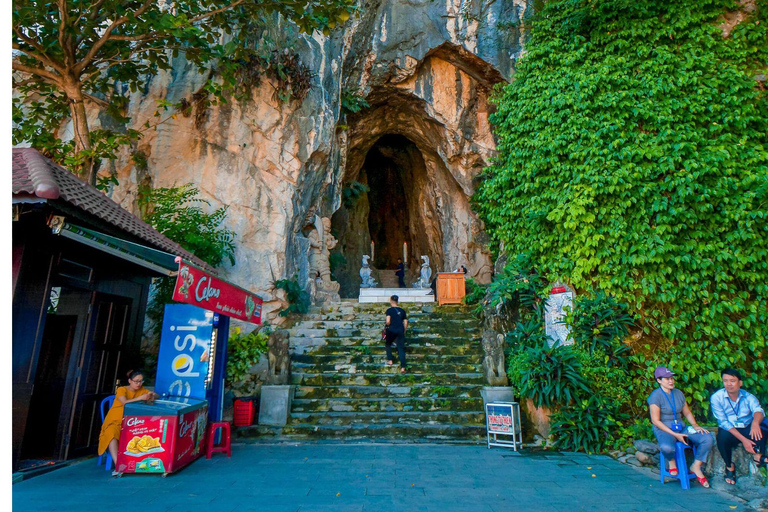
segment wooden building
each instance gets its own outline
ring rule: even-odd
[[[13,149],[12,306],[13,470],[56,462],[95,453],[101,422],[99,404],[107,396],[113,394],[117,380],[123,382],[127,370],[141,366],[140,343],[151,278],[172,275],[178,267],[173,258],[180,256],[206,269],[207,265],[121,207],[101,192],[31,149]]]

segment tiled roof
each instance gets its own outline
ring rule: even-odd
[[[179,256],[208,271],[213,269],[176,243],[166,237],[125,209],[94,187],[84,182],[65,169],[54,163],[32,148],[14,148],[12,155],[12,192],[15,197],[32,196],[51,201],[63,201],[126,232],[131,234],[155,248]]]

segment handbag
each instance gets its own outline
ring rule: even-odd
[[[386,342],[387,336],[387,331],[386,327],[382,330],[382,334],[381,339]]]

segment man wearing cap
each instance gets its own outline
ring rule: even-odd
[[[768,459],[765,454],[766,439],[768,431],[762,424],[766,414],[755,396],[742,389],[742,381],[740,373],[736,370],[729,368],[721,372],[724,388],[714,393],[711,398],[711,406],[713,414],[718,421],[717,445],[725,464],[725,481],[733,486],[736,482],[735,469],[732,459],[732,452],[735,447],[741,444],[748,453],[752,454],[755,462],[759,465],[765,465]]]
[[[669,464],[669,473],[673,476],[677,476],[679,470],[676,466],[675,455],[675,446],[677,442],[695,446],[695,460],[689,469],[696,475],[697,479],[702,486],[708,488],[709,484],[701,469],[714,445],[714,440],[711,434],[705,429],[699,426],[687,405],[684,395],[681,391],[675,388],[675,374],[667,367],[659,366],[654,371],[654,376],[660,387],[653,391],[647,400],[654,433],[658,441],[660,450]],[[683,421],[684,416],[691,425],[687,427]]]

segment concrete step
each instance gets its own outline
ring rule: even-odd
[[[394,439],[425,442],[446,441],[456,441],[474,444],[479,444],[485,441],[485,425],[419,424],[369,424],[335,425],[292,424],[281,427],[272,427],[260,425],[236,428],[235,436],[239,440],[244,441],[250,439],[272,438],[286,441],[297,440],[326,439],[338,439],[374,442],[378,440],[390,441]]]
[[[291,331],[298,330],[352,330],[381,329],[385,324],[385,316],[382,314],[368,320],[355,319],[351,320],[324,320],[302,321],[290,329]],[[442,318],[423,317],[413,318],[409,317],[409,330],[414,328],[425,329],[439,329],[446,326],[446,320]],[[451,319],[450,324],[453,330],[462,327],[466,329],[478,329],[478,323],[476,319],[472,318],[462,318],[458,319]]]
[[[393,351],[395,364],[391,367],[385,364],[385,355],[380,356],[378,361],[369,363],[355,363],[331,362],[324,364],[320,364],[293,362],[291,364],[292,372],[311,372],[317,374],[335,374],[344,373],[353,375],[361,373],[365,374],[386,375],[397,373],[398,360],[396,351]],[[427,363],[420,359],[410,358],[406,355],[408,371],[412,372],[429,374],[444,373],[480,373],[482,369],[482,364],[432,363]]]
[[[464,373],[408,373],[404,374],[394,373],[386,375],[371,373],[362,373],[350,374],[340,373],[334,374],[293,372],[291,376],[291,383],[295,385],[312,386],[340,386],[344,385],[351,386],[381,386],[404,386],[416,384],[424,384],[445,385],[457,382],[464,384],[470,384],[483,385],[483,374],[478,372]]]
[[[358,350],[335,354],[322,354],[315,352],[301,355],[297,354],[292,359],[293,364],[300,363],[306,365],[317,364],[321,365],[336,364],[384,364],[385,352],[383,346],[373,353],[364,354]],[[406,353],[409,360],[415,364],[419,363],[436,364],[469,364],[482,365],[483,353],[474,353],[466,355],[448,355],[429,353],[415,352],[407,349]]]
[[[482,413],[483,403],[481,398],[460,398],[412,397],[359,398],[332,398],[310,399],[294,399],[292,403],[292,413],[313,412],[373,412],[414,411],[421,412],[444,411],[473,411]]]
[[[348,385],[326,386],[296,386],[294,396],[295,400],[305,399],[342,398],[367,399],[380,398],[480,398],[482,385],[448,384],[443,385],[418,383],[419,384],[387,385]]]
[[[456,356],[467,355],[480,355],[482,358],[482,350],[479,344],[480,340],[474,340],[472,345],[467,344],[433,343],[428,342],[424,343],[411,343],[406,339],[406,353],[408,356],[413,355]],[[356,345],[346,345],[325,343],[323,339],[322,345],[317,347],[316,350],[306,353],[314,355],[339,355],[360,354],[365,355],[384,354],[384,342],[372,343],[367,343]]]
[[[480,425],[485,423],[483,411],[458,412],[454,411],[412,412],[397,411],[387,412],[331,412],[325,411],[308,413],[292,412],[289,425],[304,424],[341,426],[342,425],[376,425],[383,424],[434,425],[439,424],[462,425]]]

